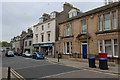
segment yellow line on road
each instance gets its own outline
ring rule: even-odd
[[[13,69],[11,67],[12,72],[18,76],[19,76],[19,80],[21,77],[21,80],[25,80],[26,79],[19,74]]]

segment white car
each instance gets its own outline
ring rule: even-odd
[[[28,51],[26,51],[23,55],[26,57],[32,57],[31,53]]]
[[[9,51],[4,55],[8,57],[9,56],[14,57],[14,52],[13,51]]]

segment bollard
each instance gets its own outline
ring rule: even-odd
[[[8,75],[7,79],[10,80],[11,76],[10,75],[10,67],[8,67]]]
[[[58,63],[59,61],[59,54],[58,56]]]

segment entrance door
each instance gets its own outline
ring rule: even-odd
[[[82,45],[82,57],[85,59],[87,59],[87,44],[83,44],[85,45]]]

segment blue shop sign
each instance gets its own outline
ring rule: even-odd
[[[33,44],[33,47],[40,47],[40,45],[38,44]]]
[[[42,44],[39,46],[44,47],[50,47],[54,45],[52,44]]]

